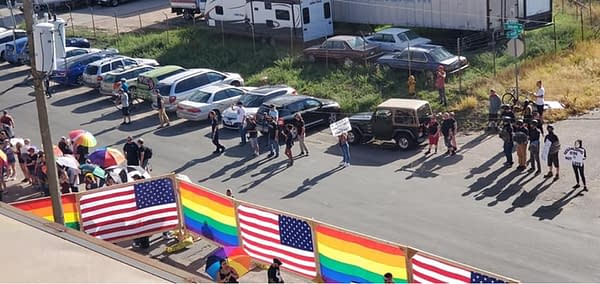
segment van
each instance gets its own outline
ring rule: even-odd
[[[100,84],[103,79],[103,75],[111,71],[130,66],[144,65],[157,66],[158,62],[152,59],[137,59],[121,56],[112,57],[103,59],[91,63],[87,65],[83,74],[83,79],[84,85],[93,88],[99,88]]]
[[[21,38],[13,42],[5,43],[5,50],[3,50],[3,60],[4,60],[10,63],[19,65],[28,63],[29,58],[28,54],[28,50],[27,37]]]

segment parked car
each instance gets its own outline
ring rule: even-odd
[[[155,66],[159,65],[157,61],[153,59],[133,58],[122,56],[115,56],[113,57],[100,59],[100,60],[90,63],[87,65],[83,74],[83,81],[86,86],[93,88],[99,88],[100,84],[103,79],[103,75],[111,71],[130,66],[135,66],[144,65]]]
[[[405,70],[409,70],[409,57],[410,59],[410,66],[412,71],[426,72],[428,78],[432,76],[440,65],[444,65],[446,73],[450,74],[458,72],[467,68],[469,64],[466,58],[462,56],[458,56],[454,55],[441,46],[427,44],[408,48],[398,53],[388,54],[377,59],[376,64],[386,68]]]
[[[410,46],[413,46],[430,43],[432,41],[430,39],[421,37],[409,29],[401,28],[387,28],[373,34],[364,38],[366,41],[373,44],[378,45],[381,50],[385,52],[397,52],[401,51]]]
[[[257,126],[257,130],[264,134],[268,131],[266,123],[266,115],[269,111],[271,105],[275,106],[279,113],[279,118],[277,122],[280,127],[289,124],[293,124],[295,114],[300,112],[305,122],[305,129],[319,125],[327,125],[336,121],[340,111],[340,105],[336,102],[332,100],[317,98],[309,96],[298,95],[296,96],[281,96],[264,103],[258,110],[256,116]],[[294,126],[292,133],[297,133]]]
[[[66,47],[65,50],[65,58],[69,58],[86,54],[98,52],[102,51],[101,49],[93,48],[89,48],[71,47]]]
[[[114,83],[119,81],[123,78],[125,79],[128,85],[133,82],[137,81],[138,76],[142,73],[144,73],[155,69],[157,67],[146,65],[136,65],[117,69],[107,73],[103,75],[103,79],[101,80],[99,92],[103,95],[112,95],[113,91],[113,87]]]
[[[55,82],[60,84],[67,85],[81,85],[83,82],[83,73],[85,69],[88,64],[107,57],[111,57],[116,55],[115,50],[105,50],[100,52],[82,55],[71,58],[66,60],[65,64],[57,65],[56,69],[51,72],[50,79]]]
[[[297,95],[297,90],[286,85],[275,85],[273,86],[264,86],[250,90],[245,94],[241,96],[239,100],[245,108],[246,116],[255,115],[261,105],[277,97],[285,95]],[[222,120],[224,128],[239,129],[239,123],[237,123],[237,105],[233,105],[225,109],[222,113]]]
[[[152,100],[152,93],[149,91],[154,88],[158,83],[160,81],[171,76],[173,76],[182,72],[186,71],[186,69],[182,67],[174,65],[168,65],[166,66],[162,66],[150,71],[143,73],[138,76],[137,80],[133,81],[129,84],[129,90],[131,94],[135,95],[139,98],[146,100]]]
[[[188,99],[178,103],[176,113],[179,118],[196,121],[208,119],[208,113],[211,111],[215,111],[218,117],[221,113],[221,112],[235,102],[237,102],[246,91],[243,89],[222,83],[217,83],[215,84],[207,85],[195,91]]]
[[[10,43],[14,45],[14,44],[13,40],[17,39],[26,38],[27,36],[26,31],[19,29],[15,29],[14,31],[11,29],[4,28],[0,28],[0,60],[4,60],[5,56],[5,48],[6,44]]]
[[[121,3],[128,1],[126,0],[97,0],[97,3],[100,5],[116,7],[117,6]]]
[[[330,60],[346,64],[351,64],[354,62],[363,62],[366,60],[373,60],[382,55],[382,53],[378,46],[373,44],[367,43],[362,37],[354,36],[341,35],[329,38],[321,44],[304,49],[304,57],[310,62],[327,58]]]
[[[4,49],[2,53],[3,60],[13,64],[19,65],[27,63],[27,60],[29,60],[28,52],[27,37],[21,38],[15,41],[11,41],[8,43],[4,44]]]
[[[187,99],[199,88],[209,84],[220,83],[229,84],[233,86],[243,86],[244,82],[243,78],[238,73],[229,73],[221,72],[209,69],[191,69],[167,78],[160,81],[156,87],[163,98],[164,96],[164,105],[166,110],[171,112],[176,111],[178,103]],[[153,98],[153,105],[155,105],[156,98]]]
[[[90,48],[91,46],[89,40],[85,38],[67,38],[65,39],[66,47],[71,47]]]
[[[373,113],[359,113],[354,115],[349,118],[352,127],[352,131],[348,133],[348,142],[352,144],[356,144],[369,141],[373,139],[385,141],[394,140],[399,149],[406,150],[421,143],[427,139],[427,130],[426,126],[432,113],[431,107],[427,101],[408,99],[390,99],[380,104]]]

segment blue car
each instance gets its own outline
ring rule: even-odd
[[[66,60],[66,63],[62,64],[64,66],[57,66],[56,70],[52,71],[50,76],[51,80],[57,83],[64,85],[69,85],[73,86],[82,84],[83,77],[82,76],[88,64],[106,57],[108,57],[118,54],[114,51],[110,50],[105,51],[77,56]]]
[[[423,72],[427,74],[434,74],[439,66],[443,66],[445,70],[449,75],[463,70],[469,66],[469,64],[466,58],[462,56],[456,56],[449,52],[442,46],[427,44],[421,44],[423,45],[412,46],[403,50],[403,51],[382,56],[376,60],[376,64],[385,68],[389,68],[401,70],[409,70],[409,63],[411,71]]]
[[[19,38],[14,42],[10,42],[5,44],[5,50],[3,54],[4,60],[12,64],[18,64],[18,65],[26,63],[29,59],[28,52],[27,37],[23,38]]]

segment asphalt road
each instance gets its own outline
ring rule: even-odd
[[[599,113],[586,114],[585,119],[564,121],[556,124],[556,131],[565,147],[581,137],[588,149],[587,174],[590,193],[571,192],[574,179],[570,165],[564,167],[559,181],[553,183],[538,176],[502,168],[500,138],[477,133],[459,137],[460,151],[453,157],[438,155],[425,157],[422,149],[406,152],[393,151],[388,144],[351,146],[352,167],[342,169],[337,166],[341,158],[334,139],[327,130],[309,131],[308,144],[310,156],[297,159],[293,167],[287,169],[285,159],[267,160],[264,152],[259,158],[251,158],[249,146],[239,147],[237,132],[225,130],[221,133],[227,151],[221,156],[212,155],[213,147],[208,138],[209,128],[207,124],[174,120],[171,127],[157,130],[158,116],[148,108],[135,114],[131,125],[120,126],[121,117],[117,109],[104,98],[84,87],[59,92],[47,102],[54,142],[71,129],[83,128],[95,133],[100,145],[121,147],[126,136],[142,137],[154,151],[152,175],[171,172],[187,174],[194,181],[221,192],[230,187],[237,198],[309,217],[388,240],[412,246],[432,253],[527,282],[600,282],[600,242],[599,177],[600,160],[598,156],[600,139],[593,130],[600,126]],[[0,69],[0,108],[9,110],[16,119],[18,135],[31,138],[39,146],[40,137],[32,88],[22,83],[27,72],[25,68],[1,64]]]

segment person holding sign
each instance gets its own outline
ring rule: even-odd
[[[583,191],[588,191],[586,184],[586,181],[584,173],[584,161],[586,158],[586,152],[585,148],[583,148],[582,144],[582,140],[576,140],[573,147],[569,147],[565,150],[564,154],[566,160],[571,160],[575,175],[576,180],[576,184],[572,189],[576,189],[580,187],[580,176],[583,183]]]
[[[558,136],[554,133],[554,129],[553,125],[548,125],[547,128],[548,133],[545,137],[544,142],[548,144],[549,146],[545,152],[547,151],[547,163],[549,168],[549,172],[543,178],[549,178],[554,176],[554,181],[559,180],[559,162],[558,155],[561,146],[559,140]],[[553,175],[553,165],[556,169],[556,175]]]

